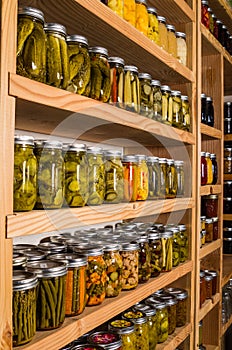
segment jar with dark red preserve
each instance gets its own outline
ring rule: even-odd
[[[223,213],[226,214],[232,214],[232,197],[226,197],[228,198],[224,198],[223,201]]]
[[[214,270],[204,270],[205,274],[208,275],[212,276],[213,277],[212,284],[212,295],[215,295],[217,292],[218,276],[218,272]]]
[[[201,184],[202,186],[207,184],[207,162],[205,156],[205,152],[201,152]]]
[[[202,215],[206,215],[207,218],[217,217],[218,213],[218,195],[210,195],[202,197]]]
[[[217,240],[219,237],[219,226],[218,217],[214,217],[212,218],[213,224],[213,240]]]
[[[76,346],[70,348],[70,349],[75,350],[104,350],[104,347],[96,345],[90,344],[84,343],[86,344],[80,344]]]
[[[202,0],[201,3],[201,22],[208,30],[209,28],[209,17],[208,6],[209,4],[207,0]]]
[[[218,38],[218,31],[217,18],[215,14],[213,13],[212,15],[214,27],[213,34],[214,35],[217,40]]]
[[[213,276],[209,275],[206,275],[205,273],[204,280],[205,278],[206,288],[206,299],[211,299],[213,294],[212,293],[212,284]]]
[[[212,165],[213,179],[212,183],[213,185],[217,183],[218,177],[218,166],[216,156],[216,154],[212,153],[210,155],[211,162],[212,160]]]
[[[98,331],[100,332],[95,332],[89,335],[88,340],[89,343],[95,345],[100,345],[103,349],[108,350],[122,350],[122,341],[119,335],[110,331]]]
[[[217,23],[218,31],[218,38],[217,38],[220,43],[222,39],[221,40],[222,36],[222,26],[223,24],[221,20],[217,20],[216,23]]]
[[[227,42],[228,36],[227,31],[228,31],[226,26],[223,24],[222,23],[221,36],[220,42],[222,46],[226,49],[227,49]]]
[[[201,123],[207,124],[206,109],[206,96],[207,98],[206,94],[202,93],[201,96]]]
[[[200,271],[200,309],[204,303],[206,299],[206,288],[205,273],[204,271]]]

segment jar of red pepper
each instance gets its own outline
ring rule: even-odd
[[[207,162],[205,156],[205,152],[201,152],[201,184],[202,186],[207,184]]]
[[[208,5],[209,5],[207,0],[202,0],[201,3],[201,22],[208,30],[209,28],[209,18]]]

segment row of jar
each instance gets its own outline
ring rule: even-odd
[[[232,279],[230,279],[228,283],[223,287],[222,292],[222,323],[224,324],[228,322],[229,321],[232,314]]]
[[[217,293],[218,289],[218,272],[215,270],[201,270],[200,273],[200,309],[204,303],[207,299],[212,299],[213,296]]]
[[[158,45],[179,60],[182,64],[186,66],[187,60],[187,53],[186,34],[182,32],[176,32],[175,26],[170,24],[166,24],[166,18],[162,16],[157,16],[157,10],[153,7],[149,7],[146,0],[119,0],[117,1],[101,0],[105,4],[121,17],[132,25]]]
[[[146,350],[155,350],[157,344],[164,343],[177,327],[185,326],[187,319],[188,292],[184,289],[168,287],[164,289],[159,290],[140,302],[131,307],[107,322],[63,347],[61,350],[70,350],[79,349],[80,344],[85,345],[89,344],[101,347],[108,350],[137,350],[141,349]]]
[[[214,108],[213,101],[212,97],[208,96],[204,93],[202,93],[201,96],[201,123],[205,124],[209,126],[214,127]]]
[[[200,248],[206,244],[204,243],[209,243],[213,241],[213,240],[217,240],[219,237],[219,221],[218,217],[206,218],[206,216],[201,216],[201,222],[200,241]]]
[[[209,152],[201,152],[201,186],[205,185],[216,184],[218,179],[218,166],[216,156],[216,154],[213,154]]]
[[[229,102],[224,102],[224,134],[231,134],[232,132],[232,102],[228,101]]]
[[[225,24],[224,25],[222,21],[218,19],[209,6],[209,4],[208,0],[202,0],[201,3],[201,22],[212,34],[231,55],[232,53],[232,36],[229,31]]]
[[[47,208],[52,209],[59,208],[63,206],[76,207],[87,205],[98,205],[103,203],[115,203],[139,201],[150,199],[172,198],[184,196],[184,176],[183,161],[179,161],[151,156],[139,155],[122,156],[120,151],[104,151],[99,147],[87,147],[77,143],[65,145],[58,141],[38,140],[34,141],[33,137],[27,136],[15,136],[14,166],[14,211],[24,211]]]

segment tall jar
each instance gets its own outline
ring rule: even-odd
[[[206,111],[207,125],[209,126],[214,127],[214,110],[213,101],[211,97],[207,96],[206,101]]]
[[[179,229],[176,227],[170,227],[169,229],[173,234],[173,244],[172,259],[172,263],[173,267],[175,267],[179,265],[180,261],[180,252],[181,242],[179,236]]]
[[[212,286],[213,276],[211,275],[206,274],[204,277],[206,285],[206,299],[211,299],[213,295],[212,290]]]
[[[207,0],[202,0],[201,3],[201,22],[208,30],[209,28],[209,18],[208,5],[209,5]]]
[[[66,29],[63,25],[56,23],[47,23],[44,25],[44,29],[46,37],[46,83],[49,85],[64,89],[66,89],[68,85],[70,77],[69,68],[69,63],[67,46],[66,39]]]
[[[138,264],[139,283],[143,283],[148,281],[150,279],[151,275],[151,253],[148,241],[148,237],[140,236],[136,238],[135,239],[136,243],[140,244],[139,245],[139,266]]]
[[[88,41],[86,37],[79,35],[74,34],[66,37],[66,39],[68,50],[68,55],[70,74],[70,79],[69,84],[67,90],[68,90],[81,95],[89,96],[90,90],[90,79],[91,71],[90,58],[88,48]]]
[[[93,332],[87,337],[88,343],[89,343],[96,346],[100,345],[103,349],[108,350],[122,350],[122,341],[119,335],[110,331],[104,330],[100,331],[97,331]]]
[[[205,278],[205,274],[204,271],[200,271],[200,305],[199,303],[200,309],[204,303],[206,299],[206,282],[204,276]]]
[[[139,86],[138,69],[136,66],[126,65],[124,67],[125,76],[124,77],[124,108],[130,111],[139,113],[140,111],[140,90]]]
[[[170,159],[167,159],[167,181],[166,194],[166,198],[173,199],[171,198],[176,198],[177,192],[177,185],[178,187],[177,178],[177,172],[174,164],[174,160]]]
[[[146,156],[144,155],[135,155],[136,158],[138,162],[137,175],[137,201],[143,201],[147,199],[148,197],[148,169],[146,161]]]
[[[148,240],[150,249],[151,259],[151,277],[158,277],[161,271],[162,261],[162,247],[161,243],[160,234],[159,232],[149,232],[148,236]]]
[[[159,158],[154,156],[150,156],[148,157],[147,158],[147,162],[149,177],[149,188],[148,199],[158,199],[160,198],[161,178],[161,172],[159,162]]]
[[[176,32],[177,48],[177,58],[181,64],[182,63],[185,67],[187,64],[187,47],[186,38],[186,34],[182,32]]]
[[[207,184],[207,165],[206,156],[206,152],[201,152],[201,184],[202,186]]]
[[[180,129],[182,128],[183,121],[182,108],[181,96],[181,92],[177,90],[173,90],[171,91],[172,103],[172,126],[176,127]]]
[[[136,7],[135,0],[124,0],[123,16],[124,20],[125,20],[131,24],[131,25],[135,26],[136,18]]]
[[[207,275],[211,275],[213,277],[212,284],[212,295],[215,295],[217,293],[218,279],[218,272],[214,270],[204,270],[205,274]]]
[[[110,97],[111,88],[110,79],[110,66],[108,60],[108,51],[105,47],[96,46],[94,47],[90,47],[89,50],[91,66],[91,85],[89,97],[103,102],[108,102]]]
[[[36,274],[30,272],[20,271],[13,271],[13,286],[12,309],[12,316],[13,338],[13,346],[18,346],[23,345],[31,341],[36,331],[36,293],[37,289],[38,281]]]
[[[173,270],[172,269],[172,261],[173,241],[173,232],[169,231],[164,231],[164,232],[160,234],[161,239],[162,253],[162,271],[166,271],[165,272]]]
[[[127,202],[132,202],[136,201],[137,197],[137,178],[138,180],[137,171],[138,163],[136,157],[132,155],[125,155],[122,160],[124,177],[124,201]]]
[[[66,287],[65,286],[66,291],[65,314],[67,316],[73,316],[81,314],[84,310],[86,302],[86,280],[87,256],[71,253],[64,253],[62,254],[53,254],[48,256],[48,259],[54,261],[58,261],[64,262],[67,266],[68,270],[67,274]]]
[[[138,310],[128,310],[123,313],[123,318],[127,320],[131,320],[134,322],[135,326],[136,344],[135,349],[138,349],[149,350],[149,339],[148,326],[146,317],[144,313]]]
[[[139,80],[140,94],[140,114],[146,117],[151,118],[153,117],[153,103],[152,99],[153,97],[151,85],[151,80],[152,78],[150,74],[146,73],[139,73],[138,76]]]
[[[157,341],[158,343],[162,343],[166,341],[168,337],[168,312],[167,307],[165,302],[161,301],[161,299],[157,297],[153,296],[151,296],[145,300],[145,303],[152,307],[156,309],[156,323],[157,337]]]
[[[181,95],[181,99],[182,113],[182,123],[181,127],[183,130],[190,131],[191,127],[191,121],[190,110],[189,99],[187,95]]]
[[[149,342],[149,350],[155,350],[157,343],[157,328],[156,313],[156,309],[148,305],[141,303],[137,303],[133,308],[133,309],[138,310],[144,313],[146,316],[148,328]]]
[[[162,301],[166,303],[168,314],[168,334],[170,335],[175,332],[176,326],[176,310],[178,301],[177,301],[176,297],[170,294],[162,293],[164,294],[160,294],[159,297]]]
[[[208,152],[205,153],[205,157],[207,164],[207,185],[212,184],[213,180],[213,170],[212,161],[210,157],[210,153]]]
[[[214,217],[212,218],[213,222],[213,240],[217,240],[219,237],[219,224],[218,220],[219,221],[218,217]]]
[[[86,271],[86,306],[92,306],[101,304],[105,300],[106,292],[106,278],[107,280],[106,271],[106,264],[103,257],[103,250],[102,246],[98,245],[92,245],[87,243],[83,243],[73,248],[73,252],[87,256],[88,265]]]
[[[165,158],[159,158],[159,162],[161,171],[161,179],[160,198],[165,198],[166,196],[167,179],[167,159]]]
[[[176,26],[167,24],[166,26],[167,30],[168,40],[168,51],[172,56],[176,58],[177,56],[177,41],[175,33],[175,27]]]
[[[157,16],[157,10],[153,7],[147,7],[148,17],[148,38],[150,39],[157,44],[158,44],[160,39],[159,36],[159,26]]]
[[[134,350],[136,347],[136,341],[135,326],[133,322],[128,320],[121,319],[118,319],[111,321],[108,325],[109,330],[115,333],[119,334],[122,340],[122,348],[126,350]]]
[[[165,288],[165,292],[169,293],[174,296],[175,296],[178,301],[176,308],[176,327],[181,327],[185,325],[187,321],[187,310],[188,294],[187,290],[180,288]]]
[[[45,83],[46,79],[46,48],[44,26],[44,16],[43,12],[38,9],[30,7],[20,7],[18,10],[17,42],[17,50],[16,54],[17,60],[17,65],[16,70],[17,74],[21,75],[26,77],[40,82]]]
[[[207,98],[206,94],[202,93],[201,96],[201,123],[206,124],[208,123],[206,113],[206,96]]]
[[[104,199],[105,203],[120,203],[123,201],[124,193],[124,187],[123,166],[121,160],[121,152],[119,151],[107,151],[104,153],[105,157],[105,197]]]
[[[224,160],[224,173],[227,174],[232,174],[232,157],[225,157]]]
[[[218,195],[210,195],[202,197],[202,211],[203,211],[202,215],[204,215],[208,218],[217,217],[218,213]]]
[[[164,50],[168,51],[168,36],[166,24],[166,18],[162,16],[157,16],[158,21],[159,35],[160,41],[159,39],[159,44]]]
[[[161,121],[162,109],[162,99],[161,84],[159,80],[152,80],[151,83],[153,98],[152,97],[153,103],[153,117],[152,117],[154,120]]]
[[[182,161],[174,161],[174,165],[177,173],[177,197],[182,197],[184,196],[185,188],[185,184],[184,167],[184,162]]]
[[[189,242],[186,225],[182,224],[181,224],[177,226],[179,231],[179,235],[180,253],[180,261],[181,263],[185,262],[188,258],[188,250]]]
[[[88,205],[99,205],[103,203],[105,195],[105,168],[104,164],[103,151],[101,147],[96,147],[92,146],[87,148],[88,169],[89,171],[89,196],[87,202]]]
[[[121,248],[120,254],[121,254],[123,264],[122,273],[122,290],[130,290],[136,288],[138,284],[138,276],[139,254],[139,245],[136,243],[122,243]]]
[[[13,190],[14,206],[14,211],[29,211],[33,209],[35,205],[36,201],[37,189],[37,161],[33,151],[34,147],[34,138],[29,136],[16,136],[14,140],[14,186]]]
[[[172,125],[172,106],[171,91],[170,87],[166,85],[162,85],[161,87],[162,97],[162,116],[161,121],[166,124],[168,125]]]
[[[110,103],[116,106],[123,108],[123,100],[124,80],[124,67],[125,63],[123,59],[119,57],[110,57],[109,56],[108,61],[110,65],[110,78],[111,90],[109,103]]]
[[[211,8],[209,7],[208,6],[209,20],[209,29],[212,34],[214,33],[214,25],[213,12]]]
[[[36,318],[36,330],[49,330],[54,329],[60,327],[63,323],[65,318],[66,286],[66,282],[67,268],[65,263],[55,261],[47,260],[32,262],[28,262],[27,266],[27,270],[36,274],[39,280],[39,283],[37,293]]]
[[[107,6],[118,15],[121,17],[123,17],[123,11],[124,13],[123,9],[124,1],[122,0],[120,0],[116,2],[112,0],[107,0],[106,3],[107,1]]]
[[[65,198],[66,202],[69,207],[74,207],[85,206],[87,202],[88,198],[88,188],[89,184],[88,177],[88,167],[86,151],[86,146],[83,144],[79,144],[75,143],[69,145],[67,150],[64,156],[65,172]]]
[[[62,154],[62,143],[58,141],[43,141],[41,146],[39,143],[35,148],[35,152],[38,164],[38,177],[37,194],[36,209],[57,209],[62,207],[64,196],[64,162]]]
[[[213,185],[217,183],[218,177],[218,166],[216,156],[216,154],[210,154],[210,158],[212,162],[213,179],[212,183]]]
[[[212,242],[213,240],[213,220],[211,218],[207,218],[205,222],[206,230],[205,242],[208,243]]]
[[[146,36],[148,35],[148,18],[147,5],[147,1],[145,0],[135,0],[136,5],[135,14],[135,27]]]
[[[115,243],[104,243],[103,246],[103,252],[104,252],[103,256],[106,266],[106,297],[115,297],[119,295],[121,291],[122,287],[122,271],[123,265],[122,258],[120,254],[120,245]]]

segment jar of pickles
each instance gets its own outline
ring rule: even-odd
[[[151,85],[151,80],[152,78],[150,74],[146,73],[139,73],[138,76],[139,80],[140,92],[140,114],[141,114],[146,117],[151,118],[153,117],[153,102],[152,97],[153,97]]]
[[[31,262],[27,263],[27,270],[36,274],[39,280],[37,295],[36,314],[36,330],[45,330],[54,329],[60,327],[64,321],[65,317],[65,303],[66,297],[65,292],[67,269],[66,264],[62,262],[47,260]]]
[[[137,201],[143,201],[147,199],[148,197],[148,169],[146,161],[146,156],[144,155],[138,155],[140,154],[134,156],[136,157],[138,163],[137,172]]]
[[[124,80],[124,108],[130,111],[139,113],[140,111],[140,93],[138,73],[138,68],[135,66],[129,65],[125,65],[124,68],[125,75]]]
[[[123,313],[123,318],[127,320],[131,320],[134,322],[135,326],[136,344],[135,349],[138,349],[149,350],[149,339],[148,326],[146,316],[143,312],[136,310],[128,310]]]
[[[89,50],[91,66],[91,85],[89,97],[104,102],[108,102],[110,97],[111,88],[110,79],[110,66],[108,60],[108,51],[105,47],[96,46],[94,47],[90,47]]]
[[[123,99],[124,79],[124,67],[125,63],[123,59],[119,57],[110,57],[109,56],[108,61],[110,65],[110,78],[111,90],[109,103],[110,103],[116,106],[123,108]]]
[[[139,252],[139,245],[136,243],[122,243],[121,245],[121,249],[120,253],[122,258],[123,265],[122,272],[122,290],[130,290],[136,288],[138,284],[138,280]]]
[[[66,89],[68,85],[70,77],[69,66],[69,61],[67,48],[66,37],[66,29],[63,25],[56,23],[47,23],[44,25],[44,29],[46,37],[46,83],[49,85],[64,89]]]
[[[36,274],[30,272],[20,271],[13,271],[13,286],[12,309],[13,317],[12,315],[13,338],[13,346],[18,346],[23,345],[31,341],[36,331],[36,303],[38,279]]]
[[[105,157],[105,197],[104,199],[105,203],[120,203],[123,201],[124,195],[124,185],[123,166],[121,160],[121,152],[119,151],[107,151],[104,153]]]
[[[87,148],[88,169],[89,171],[89,195],[87,203],[89,205],[99,205],[103,203],[105,195],[105,169],[103,156],[103,152],[102,148],[93,146]]]
[[[173,270],[172,269],[172,260],[173,242],[173,233],[170,231],[164,231],[164,232],[160,234],[161,239],[162,253],[162,271],[166,271],[165,272]]]
[[[147,158],[147,162],[149,177],[149,188],[148,199],[159,199],[160,197],[161,177],[161,172],[159,163],[159,159],[158,157],[150,156],[148,157]]]
[[[136,341],[135,326],[133,322],[128,320],[121,319],[117,319],[115,320],[110,322],[108,325],[109,330],[115,333],[120,335],[122,342],[122,349],[129,350],[134,350],[136,347]]]
[[[150,39],[157,44],[158,44],[160,39],[159,36],[159,26],[157,16],[157,12],[155,8],[153,7],[147,7],[148,17],[148,38]]]
[[[172,107],[172,126],[176,127],[180,129],[182,128],[183,118],[182,111],[181,92],[177,90],[173,90],[171,91]]]
[[[148,18],[147,5],[147,1],[145,0],[135,0],[136,5],[135,14],[135,27],[146,36],[148,35]]]
[[[176,297],[170,294],[162,293],[164,294],[160,294],[159,297],[162,301],[166,303],[168,314],[168,333],[169,335],[173,333],[175,333],[174,332],[176,328],[176,309],[178,301],[177,301]]]
[[[74,34],[66,37],[66,39],[68,50],[68,55],[70,74],[70,79],[69,84],[67,90],[81,95],[89,96],[90,90],[90,76],[91,72],[90,59],[88,48],[88,41],[86,37],[79,35]]]
[[[177,56],[177,41],[175,33],[175,27],[176,26],[167,24],[166,26],[167,30],[168,44],[168,51],[172,56],[176,58]]]
[[[167,179],[167,159],[165,158],[159,158],[159,163],[161,172],[160,181],[161,184],[160,189],[160,198],[164,198],[166,197]]]
[[[75,143],[69,145],[66,152],[64,156],[65,172],[65,198],[66,202],[69,207],[74,207],[85,206],[87,202],[88,198],[88,187],[89,183],[88,178],[88,167],[86,151],[86,146],[83,144],[79,144]]]
[[[61,208],[63,203],[64,197],[64,162],[62,154],[62,143],[58,141],[43,141],[42,144],[40,142],[36,143],[35,148],[35,154],[37,159],[38,165],[38,177],[37,194],[36,209],[57,209]]]
[[[189,99],[187,95],[181,95],[181,99],[182,113],[182,123],[181,127],[183,130],[190,131],[191,126],[191,122],[190,109]]]
[[[33,151],[34,145],[34,138],[29,136],[15,136],[14,157],[14,194],[13,192],[14,203],[13,207],[14,211],[29,211],[33,209],[35,205],[36,201],[37,187],[37,161]]]
[[[180,245],[179,230],[177,227],[169,227],[171,228],[167,228],[173,233],[173,244],[172,259],[172,263],[173,267],[175,267],[179,265],[180,261]]]
[[[210,153],[208,152],[205,153],[205,157],[207,164],[207,185],[212,184],[213,180],[213,172],[212,161],[210,157]]]
[[[216,158],[216,154],[210,154],[210,158],[212,162],[212,169],[213,175],[213,179],[212,183],[213,185],[217,183],[218,177],[218,166]]]
[[[136,7],[135,0],[124,0],[123,16],[124,20],[125,20],[134,26],[135,26],[136,18],[136,14],[135,16],[136,11]]]
[[[169,287],[171,288],[165,288],[165,292],[169,293],[174,296],[175,296],[178,302],[176,308],[176,327],[181,327],[185,325],[187,321],[187,309],[188,293],[185,289],[177,288],[173,288]]]
[[[162,99],[161,84],[159,80],[152,80],[151,83],[153,98],[152,96],[153,102],[153,117],[152,117],[154,120],[161,121],[162,107]]]
[[[149,350],[155,350],[157,343],[157,328],[156,313],[156,309],[151,307],[151,306],[141,303],[137,303],[133,308],[133,309],[138,310],[144,313],[146,316],[148,328],[149,342]]]
[[[44,16],[43,12],[36,8],[28,7],[19,7],[18,12],[17,44],[17,53],[16,51],[17,63],[16,72],[18,74],[31,79],[44,83],[46,79],[46,44],[44,28]]]
[[[177,226],[179,231],[178,238],[179,236],[180,254],[180,261],[181,263],[185,262],[188,258],[188,247],[189,243],[187,230],[186,225],[182,224],[181,224]]]
[[[206,299],[206,286],[205,275],[204,271],[200,271],[200,309],[204,303]]]
[[[225,159],[227,157],[232,157],[232,148],[230,147],[224,147],[224,155]]]
[[[122,159],[123,168],[124,180],[124,201],[128,202],[132,202],[136,201],[137,197],[137,169],[138,163],[136,157],[132,155],[124,155]]]
[[[178,197],[182,197],[184,196],[185,188],[184,168],[184,162],[182,161],[174,161],[174,166],[176,170],[177,176],[177,192],[176,196]]]
[[[172,125],[172,106],[171,91],[170,87],[166,85],[162,85],[161,87],[162,97],[162,116],[161,121],[166,124],[168,125]]]
[[[158,21],[159,37],[160,37],[159,44],[164,50],[168,51],[168,34],[166,24],[166,18],[162,16],[157,16]]]
[[[151,255],[151,277],[156,277],[160,274],[161,270],[162,258],[162,247],[161,243],[160,234],[159,232],[149,232],[148,237],[149,244]]]
[[[187,47],[186,38],[186,34],[182,32],[176,32],[177,50],[177,57],[178,61],[184,65],[185,67],[187,64]]]
[[[139,262],[138,269],[139,279],[139,283],[143,283],[148,281],[150,279],[151,275],[151,254],[149,245],[148,241],[148,237],[144,236],[140,236],[135,239],[135,240],[139,245]]]
[[[145,303],[149,305],[151,307],[156,309],[156,323],[157,337],[157,341],[158,343],[162,343],[166,341],[168,337],[168,313],[166,303],[162,301],[159,297],[151,296],[145,300]]]
[[[177,178],[177,172],[174,164],[174,160],[172,159],[167,159],[167,170],[166,193],[166,198],[173,199],[171,198],[176,198],[177,192],[177,185],[178,187]]]
[[[87,339],[88,339],[88,343],[95,345],[100,345],[103,349],[108,350],[122,350],[122,341],[119,335],[110,331],[106,331],[108,330],[104,331],[97,331],[90,334]]]

